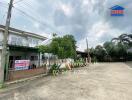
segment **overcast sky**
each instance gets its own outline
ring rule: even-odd
[[[132,1],[130,0],[21,0],[21,2],[16,2],[20,0],[15,0],[13,1],[17,3],[13,6],[23,11],[34,18],[34,20],[33,20],[19,11],[14,8],[13,9],[12,17],[11,22],[11,26],[15,28],[21,29],[27,31],[33,32],[39,34],[49,37],[51,37],[51,33],[56,33],[60,36],[67,34],[71,34],[74,35],[77,42],[78,50],[82,50],[86,49],[86,40],[84,39],[88,38],[89,46],[90,47],[94,47],[99,44],[103,44],[106,41],[108,41],[117,36],[123,33],[128,33],[132,32]],[[110,16],[110,8],[115,5],[119,5],[125,8],[125,16],[121,17],[114,17]],[[5,24],[5,20],[6,16],[5,15],[7,11],[7,7],[6,2],[9,2],[9,0],[0,0],[0,24]]]

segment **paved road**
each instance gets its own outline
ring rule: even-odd
[[[116,63],[104,63],[102,64],[97,64],[91,65],[88,67],[82,68],[78,68],[80,69],[71,72],[63,73],[63,74],[56,77],[46,77],[32,81],[24,83],[19,84],[20,87],[15,89],[9,90],[10,91],[4,93],[0,93],[0,100],[132,100],[132,67],[127,66],[132,64]],[[8,88],[13,88],[19,86],[17,85],[13,85]]]

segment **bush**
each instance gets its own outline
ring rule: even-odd
[[[49,71],[49,73],[55,75],[59,73],[60,71],[60,66],[56,64],[55,64],[53,65],[52,65]]]
[[[74,63],[74,68],[82,67],[85,66],[85,61],[81,60],[76,60]]]

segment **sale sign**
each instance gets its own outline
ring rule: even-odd
[[[30,60],[15,60],[15,70],[27,70],[28,69],[30,64]]]

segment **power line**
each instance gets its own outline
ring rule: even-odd
[[[1,24],[4,23],[4,19],[7,13],[6,11],[2,17],[1,22]]]
[[[48,28],[53,30],[57,32],[59,32],[51,26],[46,23],[46,25],[44,22],[37,19],[28,14],[22,10],[15,7],[14,6],[15,9],[23,14],[34,21],[38,22],[39,23],[45,27],[49,27]]]
[[[30,2],[26,3],[28,2],[23,2],[23,4],[29,8],[31,9],[29,11],[32,15],[33,13],[36,17],[37,18],[33,17],[31,17],[33,16],[20,9],[15,7],[14,5],[13,8],[14,8],[18,11],[22,13],[22,14],[26,16],[32,20],[44,26],[44,27],[48,27],[48,29],[51,29],[56,32],[59,33],[57,30],[50,25],[47,25],[49,24],[42,22],[44,21],[38,20],[42,18],[39,16],[38,15],[38,14],[33,11],[37,10],[33,8],[29,3]],[[19,2],[24,1],[22,0],[18,0],[20,1],[16,1],[14,4],[18,3]],[[27,7],[20,6],[19,7],[25,8]],[[4,5],[3,4],[3,6],[4,6]]]
[[[35,9],[33,9],[35,8],[31,6],[33,5],[29,4],[31,3],[26,1],[26,3],[24,0],[24,2],[20,4],[23,4],[18,6],[23,8],[21,9],[26,9],[26,12],[27,10],[30,14],[35,15],[35,16],[37,19],[41,19],[42,18],[38,15],[39,14],[35,12],[39,12]],[[49,26],[50,26],[50,25],[49,24]]]
[[[0,2],[0,4],[6,5],[7,7],[8,3],[4,2]]]
[[[37,19],[41,19],[41,17],[35,12],[34,11],[34,10],[27,5],[19,5],[19,8],[26,9],[26,12],[27,10],[30,14],[35,15],[35,17],[39,18]],[[28,7],[28,8],[27,9],[27,7]]]
[[[8,5],[8,3],[6,2],[0,2],[2,4]]]
[[[37,9],[34,8],[31,4],[31,2],[27,1],[25,1],[23,2],[21,7],[23,8],[26,8],[27,10],[27,6],[29,8],[29,12],[32,14],[34,14],[37,19],[42,19],[42,17],[38,15],[39,14],[35,12],[38,12]],[[56,30],[56,32],[60,33],[58,30],[54,28],[50,25],[49,26],[46,22],[46,26],[47,26],[51,29]],[[43,22],[42,20],[41,22]],[[24,6],[25,7],[23,7],[23,6]]]
[[[14,4],[15,4],[23,1],[24,0],[19,0],[13,3]]]
[[[4,2],[0,2],[1,7],[0,5],[0,7],[7,8],[8,7],[8,3]],[[4,23],[4,19],[7,13],[7,11],[5,11],[5,12],[1,18],[0,22],[1,24]]]
[[[0,3],[0,7],[7,8],[8,8],[8,5],[4,5]]]

